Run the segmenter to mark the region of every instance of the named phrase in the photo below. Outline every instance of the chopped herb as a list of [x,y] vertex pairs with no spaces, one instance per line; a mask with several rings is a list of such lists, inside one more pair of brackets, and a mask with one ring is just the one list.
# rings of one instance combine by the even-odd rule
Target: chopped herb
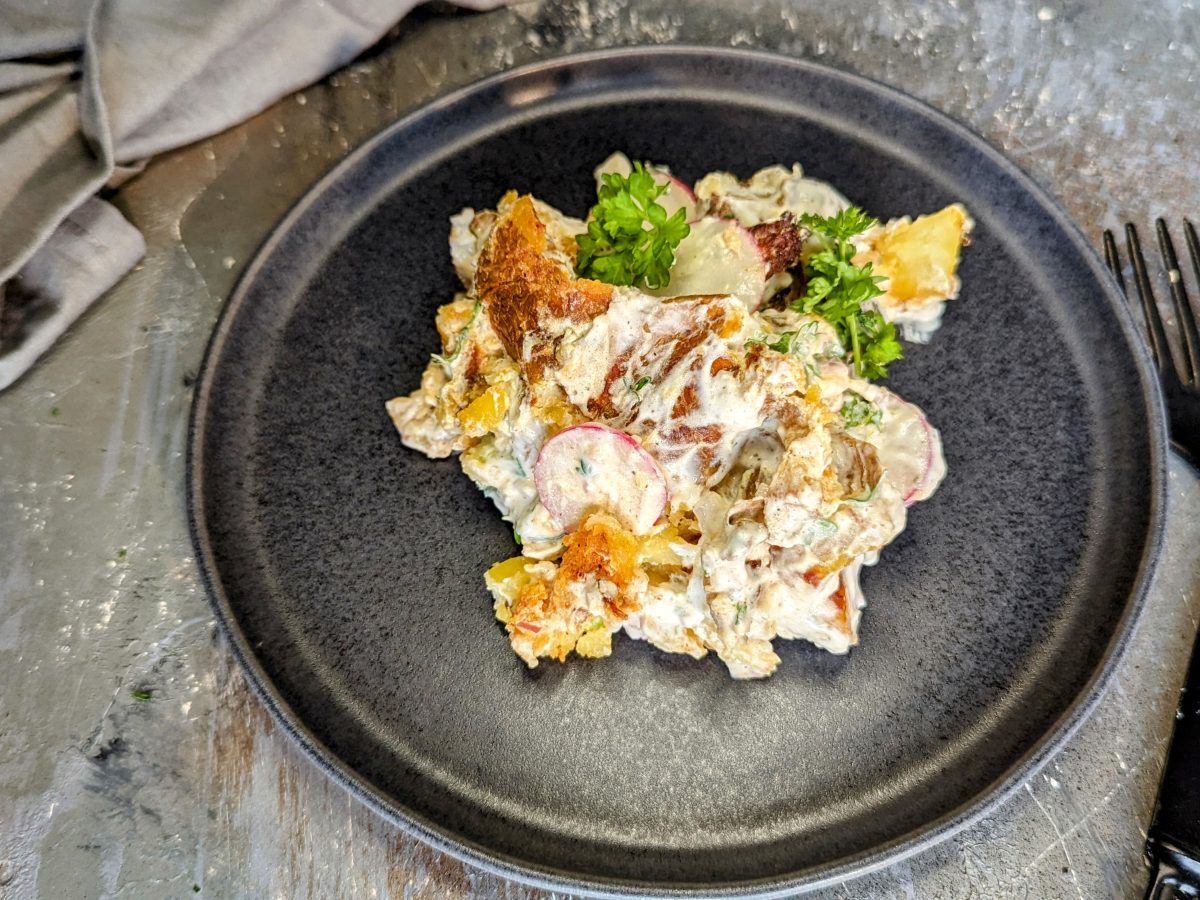
[[193,893],[198,893],[202,890],[199,884],[193,884],[192,889]]
[[870,502],[874,497],[877,490],[877,485],[867,488],[865,492],[859,496],[847,498],[848,502],[863,504]]
[[123,547],[117,551],[116,558],[119,560],[124,560],[127,556],[127,548]]
[[480,312],[482,305],[481,300],[476,300],[469,320],[457,334],[451,351],[447,355],[431,354],[431,359],[449,370],[453,361],[457,358],[464,346],[469,332]]
[[640,391],[646,387],[651,381],[650,376],[642,376],[632,383],[629,381],[628,376],[624,376],[623,381],[628,390],[640,399]]
[[742,623],[747,611],[747,607],[746,603],[743,602],[736,604],[735,610],[736,610],[734,622],[735,627],[736,626]]
[[777,340],[773,341],[768,340],[768,335],[761,338],[750,339],[745,342],[747,346],[758,344],[780,353],[789,354],[792,350],[793,343],[797,335],[797,331],[787,331],[780,334]]
[[590,210],[587,232],[576,236],[579,249],[576,264],[577,274],[615,285],[664,287],[669,283],[675,250],[690,231],[683,208],[668,217],[666,209],[655,200],[667,191],[667,186],[657,183],[645,164],[637,162],[628,178],[611,172],[603,174],[598,191],[598,203]]
[[605,627],[605,623],[603,619],[598,616],[585,626],[584,631],[590,633]]
[[60,408],[56,406],[51,408],[50,413],[51,417],[58,417],[60,414]]
[[514,528],[513,533],[513,537],[515,542],[518,546],[523,545],[523,541],[521,535]]
[[847,427],[855,427],[865,425],[872,425],[878,428],[882,423],[882,413],[877,405],[867,400],[858,393],[851,391],[848,398],[841,407],[840,413]]
[[152,696],[152,691],[147,689],[136,689],[131,691],[131,696],[137,701],[142,702],[150,700]]
[[591,475],[593,470],[592,466],[587,459],[581,458],[576,468],[577,472],[586,477]]
[[746,346],[757,344],[762,345],[774,351],[786,354],[797,352],[810,340],[816,335],[819,324],[815,321],[805,322],[798,330],[781,332],[774,341],[769,340],[770,334],[759,338],[750,339],[745,342]]
[[806,294],[794,302],[793,307],[803,312],[820,314],[834,327],[843,346],[847,350],[857,375],[868,379],[887,377],[887,364],[902,357],[902,349],[896,338],[894,325],[885,321],[877,310],[863,310],[862,304],[881,294],[878,283],[884,279],[872,274],[872,263],[857,267],[852,261],[857,249],[849,239],[875,224],[876,220],[856,207],[850,207],[829,218],[805,213],[799,222],[824,237],[828,245],[810,258],[805,266]]

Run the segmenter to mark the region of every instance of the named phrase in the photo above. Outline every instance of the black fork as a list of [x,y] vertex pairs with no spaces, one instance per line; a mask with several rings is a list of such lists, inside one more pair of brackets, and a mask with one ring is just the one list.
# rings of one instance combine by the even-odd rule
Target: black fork
[[[1190,304],[1174,245],[1164,220],[1156,220],[1157,237],[1167,276],[1179,330],[1178,340],[1180,351],[1173,351],[1151,285],[1136,228],[1132,223],[1125,226],[1127,252],[1131,262],[1136,293],[1146,322],[1151,349],[1168,413],[1172,445],[1194,465],[1200,462],[1200,342],[1195,315]],[[1128,296],[1117,245],[1112,232],[1106,229],[1103,239],[1106,262],[1124,293]],[[1200,240],[1192,223],[1185,219],[1183,231],[1196,283],[1200,286]]]

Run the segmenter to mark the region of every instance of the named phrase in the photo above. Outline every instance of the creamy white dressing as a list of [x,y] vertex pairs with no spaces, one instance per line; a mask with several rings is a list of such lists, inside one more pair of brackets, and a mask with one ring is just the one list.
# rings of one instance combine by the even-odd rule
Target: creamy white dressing
[[913,343],[924,344],[928,343],[941,325],[948,300],[937,300],[915,308],[877,307],[886,320],[896,325],[903,339]]
[[[694,515],[701,537],[671,544],[680,566],[668,577],[638,578],[638,609],[621,622],[608,621],[604,599],[616,588],[604,581],[570,585],[581,610],[668,651],[698,655],[713,649],[737,678],[769,675],[778,663],[771,639],[804,639],[837,654],[855,645],[864,601],[858,575],[906,525],[906,506],[930,496],[946,473],[940,438],[918,408],[852,374],[829,323],[790,310],[756,309],[781,283],[770,284],[749,227],[777,219],[784,213],[831,215],[849,204],[829,185],[804,177],[801,168],[775,166],[742,183],[727,173],[712,173],[696,185],[696,207],[735,218],[699,217],[679,249],[669,288],[654,293],[617,287],[606,311],[587,321],[555,324],[556,352],[537,392],[542,397],[558,395],[589,418],[627,433],[652,456],[666,480],[669,502],[649,534],[659,533],[679,516]],[[520,535],[524,556],[553,560],[563,551],[563,527],[548,510],[531,475],[549,431],[535,409],[534,391],[517,389],[499,425],[462,455],[463,470],[484,490]],[[448,373],[427,375],[421,392],[388,403],[406,443],[432,454],[461,440],[436,400],[461,374],[462,360],[454,360]],[[585,492],[584,505],[619,515],[621,506],[606,480],[626,477],[603,443],[588,451],[592,472],[559,487]],[[470,286],[478,256],[496,218],[467,209],[452,219],[451,252],[459,275]],[[837,442],[850,440],[878,464],[878,481],[870,490],[854,497],[833,476]],[[551,239],[550,259],[563,260],[567,239],[584,225],[538,202],[537,209]],[[941,319],[940,304],[892,319],[926,337]],[[842,417],[843,404],[856,395],[879,410],[878,421],[849,426]],[[470,336],[492,347],[496,340],[484,316]],[[613,157],[599,171],[629,171],[628,159]],[[794,333],[784,353],[753,344],[777,344],[784,333]],[[552,577],[553,565],[545,561],[532,573],[543,580]],[[672,182],[680,203],[691,202]]]
[[450,254],[456,273],[464,285],[470,285],[473,279],[479,252],[482,242],[471,226],[477,212],[468,206],[450,218],[451,228],[449,238]]
[[[775,636],[808,640],[833,653],[844,653],[855,643],[863,599],[857,576],[865,555],[889,541],[905,527],[904,501],[894,479],[915,483],[928,455],[920,413],[884,389],[853,377],[845,363],[821,357],[840,348],[826,323],[786,311],[754,315],[734,297],[723,301],[744,317],[744,327],[727,339],[710,333],[691,353],[700,363],[695,369],[681,363],[663,372],[664,349],[655,345],[659,337],[686,331],[697,309],[691,300],[665,305],[637,291],[618,289],[608,310],[585,326],[570,329],[560,348],[553,377],[571,401],[583,409],[605,389],[605,375],[614,360],[625,357],[631,372],[614,393],[626,429],[655,455],[668,479],[671,510],[693,509],[704,535],[693,580],[656,585],[624,630],[667,649],[691,646],[680,637],[689,630],[700,634],[742,678],[766,674],[778,663],[768,641]],[[830,460],[829,432],[817,429],[786,442],[764,420],[761,407],[769,394],[803,392],[811,381],[834,410],[852,389],[881,406],[884,424],[847,430],[876,447],[884,473],[871,497],[861,501],[825,502],[819,477]],[[708,374],[715,358],[744,351],[749,336],[770,339],[786,331],[798,332],[790,355],[765,353],[757,379],[739,379],[726,372]],[[702,475],[695,446],[666,459],[664,434],[667,424],[718,424],[724,437],[715,446],[720,465],[707,478]],[[756,502],[735,489],[731,498],[704,487],[720,485],[730,472],[756,473],[762,520],[729,521],[739,507],[748,511]],[[509,509],[530,501],[530,482],[502,465],[493,469],[490,487],[506,498]],[[854,561],[814,585],[805,580],[806,572],[849,551]],[[557,551],[557,534],[545,547],[529,545],[530,520],[517,516],[527,556]],[[671,410],[688,384],[695,390],[696,409],[672,421]],[[704,614],[713,595],[734,610],[732,617]],[[846,613],[830,598],[842,589]],[[633,378],[650,378],[636,393]],[[606,469],[604,459],[595,459],[597,471]],[[540,503],[529,507],[548,518]],[[593,499],[603,507],[602,491]]]
[[710,210],[725,209],[746,227],[776,220],[786,211],[797,217],[806,213],[830,217],[851,204],[839,191],[823,181],[805,177],[800,164],[794,164],[790,169],[780,165],[771,166],[756,172],[748,181],[741,181],[728,172],[716,172],[705,176],[695,186],[696,198],[709,205]]

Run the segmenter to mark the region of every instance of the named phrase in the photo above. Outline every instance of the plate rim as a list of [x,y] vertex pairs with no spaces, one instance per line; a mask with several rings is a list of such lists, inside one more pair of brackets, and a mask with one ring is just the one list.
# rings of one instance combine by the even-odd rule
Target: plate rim
[[[262,239],[224,302],[204,350],[188,419],[185,487],[188,527],[202,584],[220,632],[250,686],[275,723],[324,774],[373,811],[415,837],[461,861],[501,877],[550,891],[566,890],[594,897],[783,897],[826,887],[885,868],[946,840],[996,810],[1070,740],[1103,698],[1141,620],[1163,547],[1168,449],[1166,414],[1148,352],[1130,310],[1088,238],[1052,194],[986,138],[953,117],[891,84],[811,60],[765,50],[684,44],[622,46],[554,56],[477,79],[418,106],[372,133],[312,183]],[[1055,722],[1004,773],[954,810],[866,851],[781,876],[716,883],[665,883],[582,875],[512,857],[455,834],[390,798],[348,765],[310,731],[267,676],[241,628],[218,573],[204,513],[202,444],[217,360],[234,319],[255,279],[284,237],[326,191],[395,132],[405,130],[430,115],[501,84],[539,74],[636,57],[650,71],[659,58],[715,57],[793,70],[843,82],[895,102],[958,136],[1007,173],[1053,220],[1078,248],[1115,310],[1138,372],[1138,388],[1148,412],[1150,487],[1146,537],[1129,596],[1102,655],[1089,679]],[[541,99],[523,108],[536,108]]]

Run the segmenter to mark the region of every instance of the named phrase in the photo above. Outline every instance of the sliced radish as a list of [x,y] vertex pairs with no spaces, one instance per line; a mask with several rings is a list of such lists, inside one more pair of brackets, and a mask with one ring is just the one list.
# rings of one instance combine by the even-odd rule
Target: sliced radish
[[689,234],[675,251],[675,263],[671,270],[669,283],[666,287],[648,292],[656,296],[709,295],[736,295],[750,310],[757,309],[767,288],[767,265],[751,232],[734,220],[705,217],[693,223]]
[[564,429],[544,444],[534,465],[534,477],[539,497],[549,513],[565,531],[575,531],[589,512],[608,511],[633,533],[646,534],[661,515],[667,500],[666,480],[654,458],[630,435],[599,424],[587,423]]
[[885,410],[880,436],[874,440],[880,460],[890,479],[900,492],[906,507],[931,497],[945,475],[946,471],[940,436],[918,407],[901,399],[889,391],[883,390],[878,404]]
[[917,502],[921,502],[931,497],[946,475],[946,465],[940,435],[922,414],[921,422],[926,431],[928,452],[927,464],[922,477],[904,499],[905,503],[910,506]]
[[657,200],[664,207],[668,215],[672,215],[679,209],[684,209],[686,218],[690,221],[694,221],[699,214],[697,199],[693,189],[679,178],[657,167],[653,167],[657,181],[661,181],[664,176],[668,187],[667,192]]
[[[648,168],[653,175],[656,182],[667,186],[667,192],[656,199],[663,206],[669,216],[681,209],[685,209],[685,215],[689,221],[695,219],[698,214],[697,198],[692,188],[683,181],[670,173],[665,166],[651,164]],[[633,171],[632,163],[622,152],[616,152],[599,165],[594,172],[595,179],[599,187],[602,175],[611,173],[626,177]]]

